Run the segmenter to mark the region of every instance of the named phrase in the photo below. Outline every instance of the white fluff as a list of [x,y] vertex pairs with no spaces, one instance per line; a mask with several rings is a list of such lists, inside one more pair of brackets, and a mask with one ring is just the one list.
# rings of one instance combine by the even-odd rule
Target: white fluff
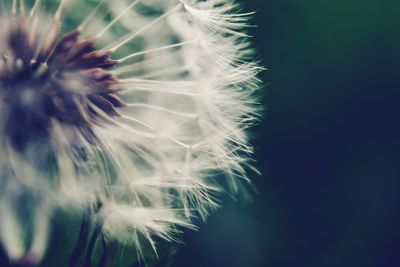
[[[78,0],[50,1],[53,5],[46,6],[44,1],[36,0],[34,7],[25,2],[25,12],[33,11],[34,16],[51,17],[60,14],[62,19],[72,16],[85,38],[98,38],[99,49],[110,49],[114,51],[113,58],[121,63],[112,71],[124,86],[121,96],[128,105],[121,109],[122,116],[106,126],[95,126],[95,133],[100,139],[96,145],[90,144],[66,126],[54,120],[51,144],[57,149],[57,162],[61,171],[44,173],[34,169],[28,159],[22,159],[6,144],[0,148],[0,240],[12,259],[17,259],[29,252],[40,258],[44,255],[49,233],[47,229],[55,210],[60,209],[84,213],[89,209],[94,209],[99,200],[103,205],[99,212],[91,213],[93,222],[100,220],[104,222],[102,230],[106,238],[135,244],[140,252],[140,236],[144,237],[156,248],[151,237],[155,235],[168,240],[174,240],[174,234],[181,226],[193,228],[191,221],[193,217],[200,216],[205,219],[210,211],[218,206],[218,195],[223,192],[234,194],[241,192],[243,183],[248,183],[246,172],[252,151],[246,131],[253,123],[257,115],[257,101],[253,95],[260,85],[256,77],[261,68],[252,60],[252,51],[245,31],[249,14],[240,14],[234,1],[214,0],[201,1],[193,0],[120,0],[91,2]],[[33,241],[29,244],[24,243],[22,219],[14,201],[23,195],[31,199],[29,217],[32,222]],[[88,150],[87,159],[84,163],[71,148],[71,144],[78,144]],[[42,151],[39,144],[33,144],[32,159],[40,160]],[[12,1],[12,5],[5,8],[8,12],[21,6],[24,1]],[[113,19],[106,20],[107,15]]]

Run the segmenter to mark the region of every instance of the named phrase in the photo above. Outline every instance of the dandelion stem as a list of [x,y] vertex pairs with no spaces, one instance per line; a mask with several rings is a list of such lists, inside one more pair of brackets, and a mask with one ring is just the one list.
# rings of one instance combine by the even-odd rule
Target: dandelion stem
[[85,246],[86,246],[87,238],[89,232],[89,228],[90,224],[89,214],[86,212],[83,216],[78,241],[76,245],[71,254],[69,262],[69,267],[75,267],[77,264]]
[[102,241],[103,251],[102,256],[101,258],[98,266],[101,267],[105,267],[107,263],[108,255],[107,246],[104,236],[102,236]]
[[103,255],[102,253],[101,258],[99,263],[99,267],[105,267],[107,263],[108,254],[107,251],[107,244],[105,239],[103,235],[101,238],[101,242],[103,245]]
[[92,265],[92,258],[94,251],[95,246],[98,239],[101,233],[103,224],[101,220],[100,222],[99,219],[96,223],[96,226],[89,243],[85,259],[85,267],[91,267]]

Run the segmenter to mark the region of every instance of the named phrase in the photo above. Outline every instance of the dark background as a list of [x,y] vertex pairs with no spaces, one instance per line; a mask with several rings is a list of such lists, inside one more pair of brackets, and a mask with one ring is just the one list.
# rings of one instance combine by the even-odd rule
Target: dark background
[[400,267],[400,106],[400,2],[384,0],[248,0],[244,9],[258,11],[251,22],[259,26],[251,30],[264,64],[269,69],[260,76],[265,83],[263,103],[268,107],[261,124],[254,130],[257,164],[263,175],[252,177],[259,190],[254,203],[240,203],[227,199],[222,209],[215,214],[196,232],[186,232],[184,239],[186,244],[180,248],[173,267],[214,267],[221,266],[246,267]]

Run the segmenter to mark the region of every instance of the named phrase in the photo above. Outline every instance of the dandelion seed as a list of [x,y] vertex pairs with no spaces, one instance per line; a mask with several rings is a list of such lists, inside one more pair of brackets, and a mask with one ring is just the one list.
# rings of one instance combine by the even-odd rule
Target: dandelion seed
[[156,237],[171,241],[175,240],[180,227],[194,228],[193,217],[206,218],[210,211],[219,206],[217,198],[221,191],[236,195],[248,181],[246,171],[252,149],[247,140],[246,130],[258,115],[253,95],[259,83],[256,76],[260,69],[251,59],[252,53],[244,30],[247,25],[247,14],[239,14],[233,1],[211,0],[154,0],[76,1],[72,0],[36,1],[1,1],[0,8],[0,113],[0,218],[0,242],[12,262],[26,266],[36,266],[46,253],[54,213],[59,210],[80,215],[84,218],[75,249],[71,251],[70,266],[76,266],[83,258],[89,266],[96,243],[114,241],[135,246],[139,257],[143,257],[143,242],[148,242],[156,252]]

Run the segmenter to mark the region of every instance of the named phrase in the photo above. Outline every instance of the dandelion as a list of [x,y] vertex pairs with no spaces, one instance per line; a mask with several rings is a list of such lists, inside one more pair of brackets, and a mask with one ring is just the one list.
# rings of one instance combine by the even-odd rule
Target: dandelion
[[0,241],[11,262],[17,265],[34,266],[40,263],[47,250],[53,218],[58,210],[83,217],[79,236],[75,248],[71,251],[70,266],[76,266],[84,261],[89,267],[95,244],[114,241],[135,246],[138,257],[144,257],[143,245],[146,241],[156,251],[156,240],[175,241],[180,228],[194,228],[193,221],[195,217],[205,218],[218,204],[219,193],[239,194],[248,182],[246,171],[252,151],[246,132],[257,116],[256,101],[253,96],[259,85],[256,75],[261,70],[252,59],[252,52],[245,31],[248,14],[238,14],[238,6],[231,0],[99,0],[95,1],[59,0],[50,1],[32,0],[0,1],[0,219]]

